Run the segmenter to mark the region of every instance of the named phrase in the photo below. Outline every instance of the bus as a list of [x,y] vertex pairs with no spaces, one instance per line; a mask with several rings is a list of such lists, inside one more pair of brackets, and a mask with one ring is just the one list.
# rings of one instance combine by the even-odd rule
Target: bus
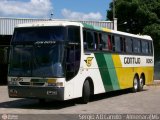
[[65,21],[47,21],[43,22],[31,23],[17,25],[14,30],[14,34],[11,41],[8,76],[8,89],[9,97],[14,98],[34,98],[42,101],[47,99],[60,100],[68,100],[78,98],[80,98],[83,103],[89,102],[90,96],[93,95],[102,93],[130,88],[133,92],[142,91],[144,85],[152,84],[153,80],[154,64],[154,57],[153,42],[151,37],[146,35],[136,35],[104,28],[93,26],[85,23]]

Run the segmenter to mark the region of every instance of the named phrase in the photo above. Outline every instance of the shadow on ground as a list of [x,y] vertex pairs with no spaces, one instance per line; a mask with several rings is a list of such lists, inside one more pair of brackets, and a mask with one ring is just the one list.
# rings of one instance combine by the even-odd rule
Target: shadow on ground
[[[38,102],[38,100],[32,99],[19,99],[17,100],[9,101],[1,103],[0,104],[0,108],[10,108],[27,109],[34,109],[49,110],[56,109],[54,110],[62,109],[68,107],[72,107],[78,105],[76,104],[81,104],[79,99],[76,99],[64,101],[53,101],[49,100],[43,103],[43,104]],[[114,97],[127,94],[132,94],[130,90],[122,90],[120,91],[108,92],[108,93],[96,95],[92,96],[90,102],[94,102],[96,101],[105,99]],[[143,92],[147,91],[147,89],[145,89],[141,92]]]

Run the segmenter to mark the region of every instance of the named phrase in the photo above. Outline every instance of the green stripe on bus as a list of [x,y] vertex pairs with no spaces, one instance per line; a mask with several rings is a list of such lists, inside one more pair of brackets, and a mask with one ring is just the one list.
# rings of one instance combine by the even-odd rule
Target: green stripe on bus
[[96,60],[98,65],[102,80],[104,85],[105,91],[112,91],[113,90],[112,81],[111,80],[109,71],[107,67],[106,61],[104,55],[100,53],[95,53]]
[[110,54],[105,54],[104,56],[107,66],[111,80],[112,84],[114,90],[119,90],[120,89],[117,75],[116,70],[115,72],[115,67],[113,62],[112,55]]
[[102,28],[100,27],[94,26],[94,29],[102,31]]
[[94,26],[90,25],[91,24],[82,23],[84,27],[92,29],[94,29]]

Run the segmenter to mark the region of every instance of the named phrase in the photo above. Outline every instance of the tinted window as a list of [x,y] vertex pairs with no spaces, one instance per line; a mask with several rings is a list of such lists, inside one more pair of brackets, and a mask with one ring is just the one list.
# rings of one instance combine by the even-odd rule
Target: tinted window
[[63,27],[33,27],[35,28],[31,27],[33,28],[17,28],[15,29],[12,41],[12,43],[23,43],[21,42],[25,43],[23,42],[31,43],[39,41],[64,41],[65,39],[65,28]]
[[69,27],[68,30],[68,40],[75,43],[80,43],[80,28],[78,27]]
[[100,43],[100,42],[99,38],[98,33],[94,32],[94,37],[95,45],[95,49],[98,49],[98,43]]
[[121,50],[120,37],[118,36],[113,37],[115,38],[115,50],[116,52],[120,52]]
[[152,54],[153,53],[152,48],[152,42],[149,41],[149,53]]
[[124,37],[120,37],[120,44],[121,50],[122,52],[126,52],[126,48],[125,45],[126,47],[126,42]]
[[86,37],[87,35],[86,41],[87,39],[88,49],[94,49],[94,44],[93,33],[88,31],[87,30],[87,34]]
[[140,53],[141,51],[141,45],[140,40],[134,39],[133,42],[133,49],[134,53]]
[[[94,50],[98,47],[97,46],[98,42],[97,44],[98,40],[97,41],[98,37],[98,34],[88,30],[84,30],[83,33],[84,45],[84,49],[90,50]],[[96,40],[96,41],[95,42],[95,40]]]
[[125,41],[126,45],[126,51],[127,53],[131,53],[133,49],[132,45],[133,47],[132,43],[133,45],[132,40],[133,39],[128,38],[127,37]]
[[108,35],[106,34],[102,34],[101,38],[102,40],[103,51],[104,50],[108,50]]
[[149,53],[149,45],[148,41],[142,41],[142,53],[146,54]]
[[111,43],[112,47],[112,51],[115,51],[115,40],[114,36],[111,36],[111,40],[112,42]]

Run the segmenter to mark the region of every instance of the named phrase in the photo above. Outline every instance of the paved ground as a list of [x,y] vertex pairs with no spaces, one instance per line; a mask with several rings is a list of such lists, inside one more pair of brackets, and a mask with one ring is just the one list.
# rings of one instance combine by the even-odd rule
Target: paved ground
[[[51,101],[47,102],[46,104],[40,105],[37,100],[25,99],[18,99],[8,98],[7,90],[7,86],[0,86],[0,92],[1,90],[0,99],[0,114],[57,114],[100,114],[102,113],[107,114],[111,113],[112,114],[144,114],[160,114],[160,87],[159,83],[153,84],[155,85],[145,87],[144,91],[136,93],[131,93],[127,90],[124,91],[112,92],[105,94],[97,95],[87,104],[83,104],[77,103],[77,100],[63,101],[65,102]],[[62,116],[60,115],[56,118],[58,118]]]

